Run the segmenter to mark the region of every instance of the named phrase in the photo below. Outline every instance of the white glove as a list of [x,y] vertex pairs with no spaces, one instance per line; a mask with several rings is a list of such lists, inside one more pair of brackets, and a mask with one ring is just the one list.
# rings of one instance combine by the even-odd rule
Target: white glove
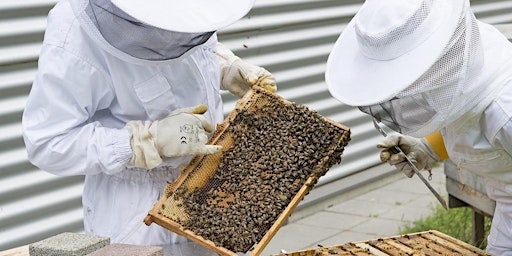
[[250,64],[242,60],[234,54],[234,53],[221,43],[217,43],[217,55],[220,63],[221,87],[222,90],[226,90],[239,97],[243,97],[248,90],[253,86],[259,86],[272,92],[277,90],[275,77],[268,71],[261,67]]
[[169,157],[173,157],[198,154],[202,155],[218,153],[222,150],[222,146],[210,145],[206,145],[208,139],[207,132],[212,132],[212,125],[202,114],[207,111],[207,105],[199,105],[194,107],[179,109],[173,112],[163,119],[151,122],[131,121],[127,123],[126,127],[131,134],[131,144],[133,155],[128,164],[143,168],[151,169],[159,165],[163,162],[161,156]]
[[[440,161],[439,157],[430,146],[425,139],[421,139],[405,135],[395,133],[387,136],[376,147],[385,149],[381,151],[380,156],[382,162],[387,162],[391,165],[394,165],[396,169],[400,170],[409,178],[414,175],[414,171],[407,161],[404,154],[405,153],[415,166],[420,170],[426,170],[431,171],[433,162]],[[393,147],[397,146],[401,148],[404,153],[399,152]]]

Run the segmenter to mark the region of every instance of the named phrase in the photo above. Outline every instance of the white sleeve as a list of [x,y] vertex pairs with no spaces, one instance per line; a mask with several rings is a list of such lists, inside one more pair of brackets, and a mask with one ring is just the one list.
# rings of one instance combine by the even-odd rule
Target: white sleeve
[[107,76],[86,62],[58,47],[44,45],[40,55],[38,71],[31,90],[22,119],[23,135],[28,154],[29,161],[41,169],[54,174],[64,176],[86,174],[95,174],[101,172],[111,174],[121,171],[131,157],[130,136],[127,130],[123,128],[118,129],[104,127],[98,122],[89,122],[91,118],[97,110],[107,109],[114,99],[114,92]]
[[497,146],[502,147],[508,154],[512,156],[512,121],[510,120],[505,123],[505,124],[496,134],[496,135],[493,141],[493,144],[497,144]]
[[485,111],[485,116],[487,131],[485,131],[487,137],[494,146],[503,148],[508,154],[512,156],[512,90],[504,88],[500,94],[497,99],[495,99]]

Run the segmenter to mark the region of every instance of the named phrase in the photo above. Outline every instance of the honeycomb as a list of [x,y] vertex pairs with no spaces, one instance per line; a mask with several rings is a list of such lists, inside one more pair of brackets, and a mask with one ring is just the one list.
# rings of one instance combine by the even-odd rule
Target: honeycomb
[[243,97],[224,122],[218,126],[209,143],[223,146],[224,150],[219,154],[195,157],[176,182],[168,185],[160,204],[155,205],[154,214],[174,224],[169,226],[172,232],[177,227],[189,231],[181,234],[195,237],[195,241],[204,241],[231,252],[244,252],[253,251],[258,244],[266,244],[289,215],[297,204],[332,166],[341,162],[343,150],[350,140],[350,132],[348,128],[326,118],[302,105],[289,102],[277,95],[256,87]]

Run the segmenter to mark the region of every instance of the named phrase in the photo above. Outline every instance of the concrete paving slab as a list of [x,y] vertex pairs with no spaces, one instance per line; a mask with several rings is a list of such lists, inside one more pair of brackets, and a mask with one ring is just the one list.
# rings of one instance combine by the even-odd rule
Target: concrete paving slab
[[[423,194],[429,191],[425,184],[418,177],[414,176],[410,178],[403,176],[403,178],[387,185],[381,188],[381,190],[400,191],[419,194]],[[428,181],[441,195],[441,192],[447,190],[444,188],[446,179],[443,172],[442,167],[437,167],[432,170],[432,180]],[[422,172],[424,178],[428,180],[428,172]]]
[[344,230],[349,229],[368,220],[368,217],[340,213],[336,213],[330,212],[322,211],[307,217],[296,222],[298,224],[300,224],[329,229],[337,230],[338,232]]
[[396,207],[394,205],[386,204],[378,202],[362,201],[351,200],[332,206],[324,211],[330,211],[340,213],[344,213],[361,216],[367,216],[369,217],[378,216]]
[[[411,201],[408,205],[412,206],[413,207],[419,207],[434,208],[438,206],[439,205],[440,207],[440,203],[439,202],[434,195],[422,195],[412,202]],[[447,200],[447,196],[443,194],[440,195]]]
[[380,218],[375,218],[356,226],[351,229],[353,231],[362,233],[373,234],[379,237],[383,237],[387,236],[396,235],[399,229],[406,221],[392,220]]
[[413,201],[419,195],[412,193],[407,193],[396,191],[385,190],[381,189],[377,189],[353,199],[357,201],[365,201],[382,203],[399,206]]
[[420,219],[428,216],[432,214],[432,209],[428,207],[419,207],[407,205],[404,205],[397,207],[394,209],[378,217],[380,218],[393,220],[413,222]]
[[316,241],[321,241],[330,237],[340,232],[339,230],[323,228],[324,227],[317,227],[308,225],[304,225],[293,223],[291,223],[284,226],[278,231],[274,237],[266,247],[261,255],[267,255],[275,253],[279,253],[283,249],[289,251],[294,251],[302,249],[307,248],[307,246]]
[[78,233],[64,232],[29,245],[29,252],[31,256],[81,256],[93,252],[110,244],[110,238],[93,235],[80,234]]
[[[424,194],[429,189],[422,182],[419,178],[404,178],[394,183],[386,185],[386,186],[380,189],[383,191],[388,191],[404,193],[408,193],[420,195]],[[432,186],[437,183],[431,183]]]
[[163,256],[164,252],[163,248],[159,246],[148,246],[138,245],[126,244],[122,244],[114,243],[116,244],[111,244],[104,247],[85,256],[113,256],[117,255],[122,256]]
[[325,247],[332,246],[349,243],[350,242],[354,242],[374,239],[379,238],[377,235],[358,232],[352,231],[344,231],[324,240],[318,242],[318,245],[319,244]]

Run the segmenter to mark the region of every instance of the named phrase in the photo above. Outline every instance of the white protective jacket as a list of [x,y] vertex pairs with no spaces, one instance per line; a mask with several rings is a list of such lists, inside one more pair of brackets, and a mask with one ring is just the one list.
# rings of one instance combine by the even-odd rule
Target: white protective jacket
[[162,61],[148,61],[134,58],[108,45],[92,24],[87,24],[83,11],[83,0],[62,0],[50,11],[43,45],[40,53],[39,68],[31,90],[22,120],[25,141],[30,161],[43,170],[58,175],[86,175],[83,198],[85,232],[110,237],[112,242],[139,244],[168,244],[185,240],[154,224],[148,227],[143,224],[143,219],[164,190],[167,181],[173,181],[179,173],[179,167],[187,164],[191,157],[173,158],[151,171],[127,167],[127,163],[132,155],[128,130],[124,128],[127,122],[133,120],[156,120],[164,117],[175,109],[203,104],[209,105],[205,115],[213,125],[223,121],[222,101],[219,91],[219,66],[215,51],[217,38],[215,34],[204,44],[192,49],[177,59]]
[[[470,172],[477,173],[486,178],[487,195],[496,202],[496,208],[493,217],[492,225],[488,240],[487,251],[494,255],[509,255],[512,251],[512,75],[511,64],[512,48],[506,40],[500,33],[487,33],[483,40],[483,46],[492,58],[486,58],[484,65],[494,65],[498,64],[500,68],[490,69],[496,71],[488,76],[496,83],[500,83],[498,93],[491,94],[492,99],[482,112],[478,114],[469,112],[469,119],[464,116],[441,130],[447,152],[450,158],[457,166],[461,176],[466,176]],[[495,30],[489,25],[480,23],[480,30]]]
[[493,217],[491,232],[488,237],[487,251],[494,255],[509,255],[512,250],[512,82],[511,80],[498,97],[489,105],[476,123],[461,134],[451,126],[446,127],[441,131],[450,160],[455,161],[461,177],[468,175],[468,172],[473,172],[486,177],[487,196],[496,201],[496,207]]
[[[482,82],[482,86],[486,86],[485,82],[494,84],[493,87],[497,88],[496,92],[488,94],[486,98],[479,101],[487,104],[485,106],[468,109],[464,115],[441,130],[444,140],[446,149],[451,160],[455,162],[460,169],[472,171],[490,179],[512,184],[512,124],[510,123],[512,115],[512,59],[512,48],[506,38],[494,28],[487,24],[479,23],[480,31],[486,35],[482,37],[482,43],[486,53],[484,61],[484,66],[495,66],[486,70],[489,79]],[[475,112],[475,109],[483,109],[479,112]]]

